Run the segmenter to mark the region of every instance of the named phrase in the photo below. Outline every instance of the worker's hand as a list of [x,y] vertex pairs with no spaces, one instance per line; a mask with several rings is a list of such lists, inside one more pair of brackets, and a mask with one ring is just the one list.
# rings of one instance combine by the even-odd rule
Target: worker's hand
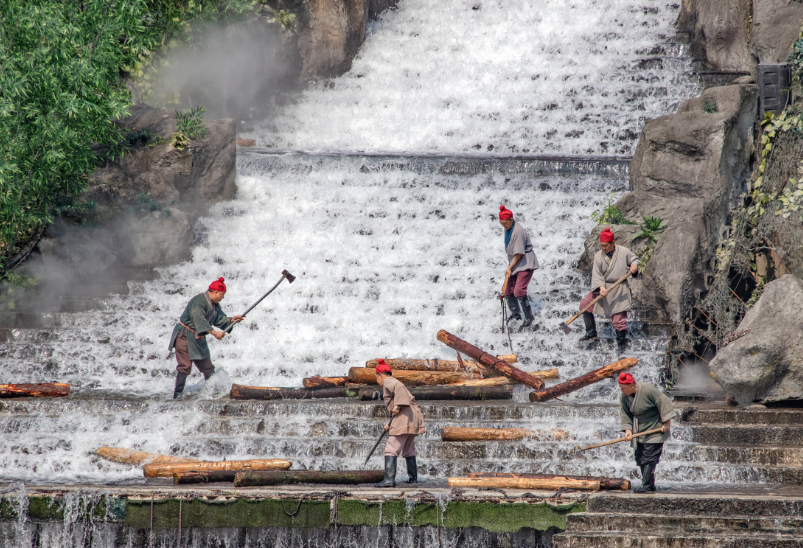
[[395,416],[399,414],[400,412],[400,407],[398,406],[394,406],[394,407],[391,413],[392,413],[392,416]]
[[668,432],[670,429],[670,427],[671,426],[663,424],[661,428],[661,432],[664,433]]
[[625,433],[625,441],[629,442],[633,439],[631,430],[626,430]]
[[389,432],[389,424],[385,424],[384,426],[384,430],[385,432]]
[[512,268],[510,267],[509,266],[506,270],[505,277],[508,278],[512,276]]
[[630,265],[630,271],[632,274],[636,274],[638,271],[638,263],[635,262]]
[[225,332],[214,330],[209,333],[213,336],[218,340],[220,340],[224,337],[224,333]]
[[240,315],[236,315],[231,318],[231,322],[238,323],[244,320],[245,318],[245,316]]
[[606,297],[608,293],[605,287],[600,287],[599,290],[600,290],[600,294],[602,297]]

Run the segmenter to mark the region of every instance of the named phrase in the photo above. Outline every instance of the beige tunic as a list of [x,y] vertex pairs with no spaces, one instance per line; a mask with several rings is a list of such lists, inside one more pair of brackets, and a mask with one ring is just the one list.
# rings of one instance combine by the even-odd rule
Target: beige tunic
[[539,264],[536,256],[533,250],[532,242],[529,234],[523,226],[518,222],[514,222],[510,240],[505,249],[509,265],[513,258],[517,254],[523,255],[514,267],[511,273],[514,274],[527,270],[534,270],[539,268]]
[[423,415],[416,403],[415,399],[406,387],[398,380],[392,377],[388,377],[383,384],[383,397],[387,407],[388,411],[392,412],[392,410],[396,405],[400,406],[400,413],[393,418],[389,432],[390,435],[416,434],[423,434],[425,430]]
[[[591,291],[603,286],[608,287],[617,281],[628,272],[630,266],[634,263],[638,264],[638,259],[629,249],[616,244],[613,257],[609,260],[605,253],[601,250],[595,255],[592,270]],[[608,316],[627,311],[631,308],[631,292],[628,279],[621,284],[608,294],[605,298],[598,301],[593,310],[594,314]]]

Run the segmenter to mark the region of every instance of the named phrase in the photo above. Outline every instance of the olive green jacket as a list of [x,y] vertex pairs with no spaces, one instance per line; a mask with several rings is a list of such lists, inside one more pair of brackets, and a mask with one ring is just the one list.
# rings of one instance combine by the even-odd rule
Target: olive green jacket
[[[183,332],[187,339],[190,360],[198,360],[211,358],[205,335],[216,327],[224,331],[231,323],[231,319],[224,314],[219,304],[212,304],[207,291],[192,298],[187,305],[173,331],[168,349],[173,350],[177,337]],[[191,333],[187,328],[196,332]]]
[[[670,399],[657,388],[644,382],[637,382],[637,393],[633,396],[628,396],[622,393],[620,397],[620,421],[622,430],[631,430],[633,434],[662,427],[663,423],[675,417],[676,413]],[[636,443],[662,443],[671,436],[669,432],[660,433],[660,432],[633,439],[632,446],[635,447]]]

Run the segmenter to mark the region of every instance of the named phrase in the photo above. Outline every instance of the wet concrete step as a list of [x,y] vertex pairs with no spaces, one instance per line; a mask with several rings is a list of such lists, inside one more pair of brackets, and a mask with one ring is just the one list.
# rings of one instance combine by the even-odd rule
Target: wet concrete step
[[803,538],[787,535],[747,535],[743,536],[678,534],[653,535],[642,532],[628,534],[601,532],[576,533],[556,535],[553,539],[553,548],[798,548],[803,547]]
[[748,425],[758,425],[762,424],[778,426],[783,425],[803,425],[803,409],[777,409],[750,406],[750,408],[714,409],[697,408],[693,411],[687,411],[686,422],[690,424],[725,424]]
[[803,445],[803,426],[782,426],[760,425],[751,426],[733,425],[692,425],[690,427],[693,433],[693,441],[704,443],[712,443],[738,445],[754,445],[758,444],[775,445],[793,445],[798,446]]
[[739,495],[725,496],[718,494],[666,494],[659,493],[646,496],[633,495],[627,496],[613,496],[605,494],[595,495],[588,500],[587,511],[594,512],[640,514],[655,514],[673,516],[746,516],[765,517],[772,516],[803,517],[803,497],[788,497],[772,495]]
[[601,532],[625,532],[640,533],[647,531],[657,534],[674,533],[684,534],[725,535],[792,535],[803,536],[803,517],[746,516],[713,516],[709,517],[649,515],[639,514],[582,512],[568,515],[566,533]]

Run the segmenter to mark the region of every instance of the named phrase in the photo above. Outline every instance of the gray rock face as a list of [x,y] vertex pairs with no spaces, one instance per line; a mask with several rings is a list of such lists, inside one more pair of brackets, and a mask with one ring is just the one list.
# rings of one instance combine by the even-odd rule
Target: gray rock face
[[349,70],[353,59],[364,40],[369,14],[369,0],[305,0],[303,4],[304,10],[303,24],[299,30],[298,44],[299,52],[303,61],[302,77],[311,80],[336,76]]
[[[743,192],[750,172],[749,157],[752,148],[753,126],[756,115],[756,87],[734,85],[707,89],[702,96],[685,102],[676,114],[652,120],[644,126],[630,169],[630,192],[615,205],[633,222],[641,221],[641,216],[659,215],[666,223],[667,228],[660,237],[640,282],[633,284],[634,306],[651,309],[658,320],[680,322],[693,302],[705,288],[705,278],[727,222],[727,216],[737,196]],[[598,247],[598,232],[592,232],[586,242],[586,254]],[[716,112],[705,112],[705,104],[716,105]]]
[[703,69],[711,71],[748,72],[755,78],[757,63],[781,63],[786,62],[791,46],[798,38],[803,21],[803,3],[795,0],[706,0],[683,0],[678,22],[679,31],[688,33],[691,39],[691,52],[694,59],[701,63]]
[[728,394],[742,406],[757,401],[764,403],[803,398],[803,315],[799,312],[803,306],[803,280],[788,274],[766,285],[761,298],[747,313],[735,333],[749,331],[744,335],[721,349],[710,364],[711,373]]

